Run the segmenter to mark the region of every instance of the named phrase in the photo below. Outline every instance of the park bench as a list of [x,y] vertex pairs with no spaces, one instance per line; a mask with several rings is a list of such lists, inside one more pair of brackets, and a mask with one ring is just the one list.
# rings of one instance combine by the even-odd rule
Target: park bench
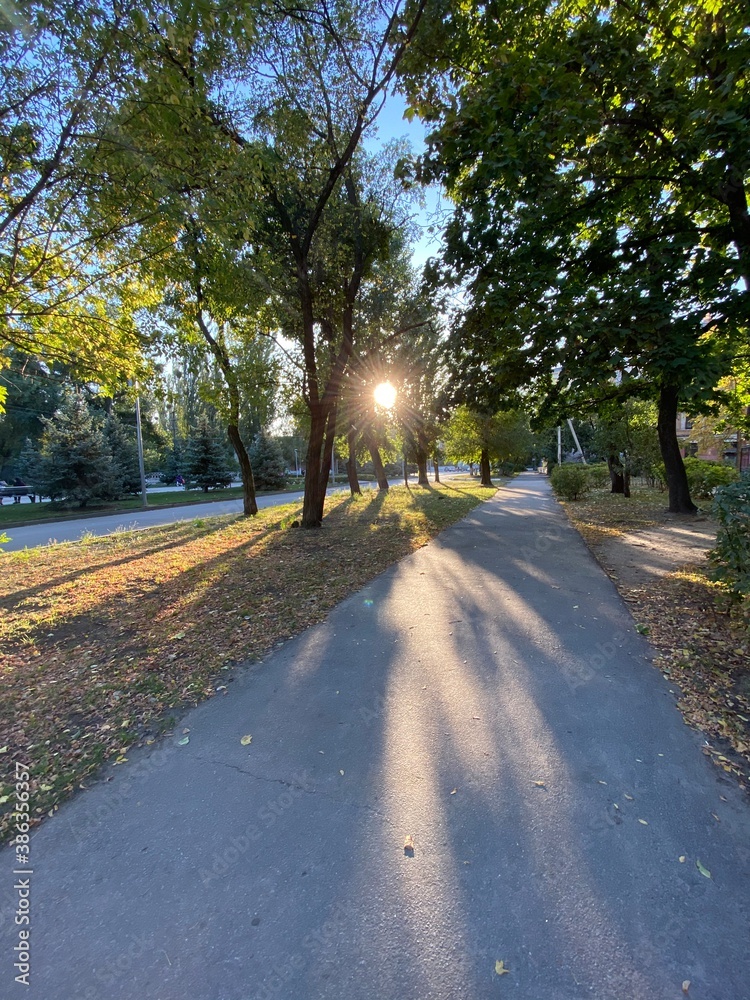
[[36,495],[32,487],[24,486],[0,486],[0,504],[2,504],[4,498],[9,497],[13,498],[15,502],[20,502],[20,498],[24,496],[29,496],[32,503],[36,501]]

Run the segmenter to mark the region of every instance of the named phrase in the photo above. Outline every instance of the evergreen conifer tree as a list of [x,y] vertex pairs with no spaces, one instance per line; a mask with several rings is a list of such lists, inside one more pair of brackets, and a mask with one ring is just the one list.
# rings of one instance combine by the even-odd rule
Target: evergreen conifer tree
[[120,486],[121,494],[137,494],[141,492],[140,473],[138,459],[138,454],[134,431],[122,423],[114,413],[107,418],[104,428],[104,433],[110,449]]
[[38,486],[40,467],[40,456],[37,448],[31,438],[27,437],[25,441],[22,449],[16,462],[16,470],[17,474],[27,486],[31,487],[36,493],[40,492]]
[[104,434],[95,426],[85,401],[80,394],[70,394],[52,419],[44,419],[45,429],[41,439],[36,487],[41,494],[48,496],[54,501],[77,502],[80,507],[85,507],[89,502],[116,499],[120,488],[116,467]]
[[225,448],[207,420],[203,417],[188,442],[185,461],[186,469],[186,483],[188,487],[199,487],[205,492],[212,488],[229,486],[232,480],[232,474],[229,470]]
[[285,484],[285,463],[282,451],[278,443],[261,432],[256,437],[250,449],[249,454],[253,470],[253,476],[256,488],[261,490],[282,489]]

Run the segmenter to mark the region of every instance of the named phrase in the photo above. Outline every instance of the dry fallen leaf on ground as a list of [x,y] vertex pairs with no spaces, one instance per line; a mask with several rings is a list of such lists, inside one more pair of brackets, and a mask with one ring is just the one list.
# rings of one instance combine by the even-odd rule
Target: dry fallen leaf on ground
[[648,822],[643,819],[640,819],[639,817],[638,821],[640,824],[645,825],[649,825]]
[[696,866],[699,871],[703,876],[707,878],[712,878],[711,873],[702,863],[699,858],[696,861]]
[[252,738],[253,740],[253,736],[248,734],[243,736],[240,741],[242,746],[246,746],[252,743]]
[[508,974],[510,970],[505,967],[503,960],[497,960],[495,964],[495,971],[498,976],[500,976],[504,974]]
[[538,781],[534,781],[533,784],[537,787],[546,787],[545,782],[540,780]]
[[682,984],[682,989],[683,993],[687,994],[689,990],[691,984],[691,980],[685,980]]
[[412,835],[407,835],[404,842],[404,851],[413,853],[415,849],[415,844]]
[[686,856],[682,855],[678,859],[680,863],[685,863],[686,861]]

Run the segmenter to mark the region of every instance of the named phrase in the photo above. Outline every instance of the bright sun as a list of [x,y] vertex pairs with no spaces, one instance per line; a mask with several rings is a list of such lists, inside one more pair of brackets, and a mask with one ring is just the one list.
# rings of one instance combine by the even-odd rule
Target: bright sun
[[380,406],[386,409],[391,409],[394,405],[396,400],[397,392],[394,386],[389,382],[385,382],[378,385],[375,389],[374,394],[375,402]]

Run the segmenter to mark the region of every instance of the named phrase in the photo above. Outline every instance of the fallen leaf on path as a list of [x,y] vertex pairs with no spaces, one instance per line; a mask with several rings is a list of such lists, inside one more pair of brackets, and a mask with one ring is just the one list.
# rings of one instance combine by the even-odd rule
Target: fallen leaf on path
[[450,793],[450,795],[454,795],[457,794],[457,788],[454,788]]
[[624,793],[624,798],[629,801],[634,801],[634,797],[626,793]]
[[639,817],[638,821],[640,824],[645,825],[649,825],[648,822],[643,819],[640,819]]
[[683,855],[678,858],[678,859],[680,863],[685,863],[686,861],[686,857],[687,856]]
[[179,740],[178,739],[177,745],[179,746],[183,746],[188,744],[190,740],[188,736],[186,736]]
[[495,971],[498,976],[509,973],[510,970],[505,967],[503,960],[497,960],[495,964]]
[[696,861],[696,866],[700,873],[705,877],[710,879],[712,877],[710,872],[702,863],[699,858]]
[[537,780],[539,781],[534,781],[533,784],[537,787],[546,787],[545,782],[541,780]]
[[602,785],[607,785],[607,782],[602,780],[599,780],[598,783]]
[[252,735],[248,734],[243,736],[240,741],[242,746],[246,746],[252,743],[252,739],[253,739]]
[[683,993],[688,994],[689,989],[691,984],[691,980],[685,980],[682,984],[682,989]]
[[415,844],[412,835],[407,835],[404,842],[404,849],[405,853],[413,855],[415,848]]
[[340,775],[343,776],[344,776],[345,772],[344,770],[340,769],[339,772]]

